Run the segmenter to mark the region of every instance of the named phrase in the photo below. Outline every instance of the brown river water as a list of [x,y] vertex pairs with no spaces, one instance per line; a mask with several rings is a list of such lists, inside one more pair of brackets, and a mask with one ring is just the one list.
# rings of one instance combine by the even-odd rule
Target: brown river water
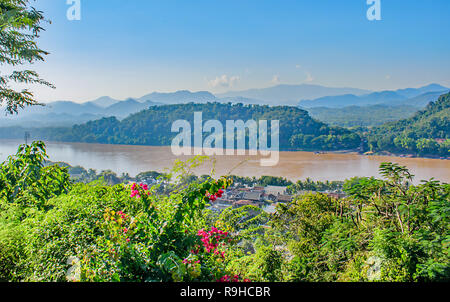
[[[261,167],[260,162],[260,156],[215,156],[216,162],[214,166],[216,176],[224,175],[229,173],[241,176],[254,176],[258,177],[264,175],[281,176],[293,181],[309,178],[316,180],[344,180],[356,176],[372,176],[379,177],[378,170],[380,164],[384,162],[394,162],[407,167],[416,176],[415,183],[433,178],[445,182],[450,182],[450,160],[415,158],[407,158],[383,156],[367,156],[355,154],[317,154],[310,152],[280,152],[280,159],[278,164],[272,167]],[[119,174],[126,172],[133,176],[146,171],[161,171],[172,166],[175,160],[185,160],[190,157],[176,157],[172,152],[170,147],[132,146],[126,145],[111,145],[76,143],[57,143],[47,142],[47,150],[51,161],[62,161],[74,166],[78,165],[99,171],[106,170],[111,170]],[[15,153],[19,144],[24,142],[17,140],[0,140],[0,161],[4,161],[8,156]],[[198,175],[211,173],[214,164],[210,162],[194,170]]]

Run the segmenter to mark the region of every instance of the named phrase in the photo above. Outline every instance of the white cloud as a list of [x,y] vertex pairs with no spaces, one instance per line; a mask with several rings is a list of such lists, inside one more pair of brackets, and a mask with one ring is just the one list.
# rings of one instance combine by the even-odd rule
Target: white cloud
[[387,75],[384,77],[388,80],[392,79],[391,78],[391,75]]
[[313,76],[308,72],[306,72],[306,76],[307,76],[305,81],[309,83],[310,82],[314,81],[315,80]]
[[230,88],[234,86],[240,79],[240,77],[238,76],[231,76],[223,75],[221,76],[209,81],[209,86],[214,88],[221,87],[226,88]]
[[274,75],[272,79],[272,83],[275,84],[279,84],[280,82],[280,76],[278,75]]
[[294,67],[296,67],[296,69],[300,69],[302,66],[298,64]]

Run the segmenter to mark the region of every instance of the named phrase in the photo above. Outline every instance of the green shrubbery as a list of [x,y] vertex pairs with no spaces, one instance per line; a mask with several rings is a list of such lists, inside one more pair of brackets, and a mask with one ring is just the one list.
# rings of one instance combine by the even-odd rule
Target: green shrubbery
[[[203,249],[197,231],[207,226],[201,214],[211,195],[230,184],[226,179],[214,180],[210,179],[202,183],[193,183],[183,186],[181,182],[161,185],[150,188],[139,187],[140,196],[131,197],[132,189],[125,185],[110,186],[95,184],[83,184],[71,185],[66,180],[67,172],[57,166],[43,167],[42,163],[46,157],[44,146],[41,142],[19,148],[18,154],[2,165],[1,175],[2,183],[0,188],[2,195],[0,221],[0,253],[2,260],[0,276],[2,280],[17,281],[65,281],[71,267],[78,266],[79,270],[71,270],[78,281],[160,281],[217,280],[228,273],[224,268],[222,255],[217,255]],[[192,267],[186,262],[195,257],[202,261],[198,267]],[[186,167],[179,165],[176,173],[183,175]],[[57,192],[49,195],[49,188]],[[194,256],[191,252],[195,249],[199,250]],[[47,186],[50,179],[53,187]],[[226,252],[226,245],[220,248]]]
[[205,158],[197,158],[185,163],[178,162],[171,173],[162,175],[157,185],[150,187],[134,184],[109,186],[98,181],[90,184],[71,184],[66,169],[55,166],[42,166],[46,156],[44,143],[34,143],[30,146],[23,146],[0,167],[0,281],[92,281],[96,282],[119,281],[145,282],[172,281],[404,281],[448,281],[450,276],[448,251],[450,239],[449,226],[450,205],[449,200],[450,185],[431,180],[415,187],[410,182],[412,178],[407,169],[394,164],[383,164],[380,170],[385,179],[357,178],[347,181],[343,186],[349,197],[338,201],[323,194],[310,193],[296,197],[292,203],[279,206],[276,214],[270,215],[257,207],[247,206],[236,209],[230,208],[218,214],[209,210],[207,204],[213,202],[232,181],[227,179],[188,178],[190,167],[200,164]]

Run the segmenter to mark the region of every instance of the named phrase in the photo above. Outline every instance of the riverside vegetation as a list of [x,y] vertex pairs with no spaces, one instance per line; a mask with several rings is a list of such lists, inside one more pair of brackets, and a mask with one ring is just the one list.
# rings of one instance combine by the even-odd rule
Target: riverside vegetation
[[348,198],[336,200],[320,193],[308,193],[296,196],[292,202],[278,206],[276,214],[268,214],[258,208],[247,206],[216,213],[207,208],[233,181],[228,177],[194,179],[189,177],[190,169],[202,163],[207,158],[197,157],[185,163],[177,162],[171,172],[161,176],[157,184],[150,187],[138,184],[110,186],[100,181],[89,183],[72,183],[66,168],[56,165],[43,165],[47,157],[44,143],[36,142],[20,147],[16,155],[10,156],[0,167],[0,280],[16,282],[25,281],[130,281],[134,282],[155,281],[288,281],[448,281],[450,276],[449,246],[450,240],[450,186],[435,180],[426,181],[417,186],[411,184],[412,176],[406,168],[388,162],[379,167],[384,179],[358,178],[347,180],[342,186]]
[[[171,132],[172,123],[177,120],[186,120],[192,125],[195,112],[202,112],[204,119],[211,119],[218,120],[223,124],[228,120],[280,120],[280,149],[288,151],[357,151],[361,152],[372,151],[376,153],[388,152],[395,154],[406,154],[424,157],[450,157],[450,93],[441,96],[436,102],[432,102],[423,110],[418,112],[410,118],[369,128],[365,127],[347,128],[331,126],[311,118],[307,112],[299,108],[284,106],[269,107],[269,106],[212,103],[202,104],[188,104],[153,106],[148,109],[132,115],[120,121],[114,117],[105,118],[70,127],[54,127],[30,129],[19,127],[0,128],[0,138],[21,138],[26,131],[30,132],[34,138],[45,140],[68,142],[79,142],[109,144],[145,145],[158,146],[170,146],[176,134]],[[248,149],[248,136],[246,140]]]

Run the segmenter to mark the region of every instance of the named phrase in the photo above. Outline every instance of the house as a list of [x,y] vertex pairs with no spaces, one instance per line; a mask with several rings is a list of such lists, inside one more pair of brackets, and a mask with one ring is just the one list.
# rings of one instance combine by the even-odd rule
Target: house
[[285,186],[267,186],[264,191],[268,195],[272,194],[273,195],[279,195],[286,194],[287,187]]
[[281,195],[281,194],[277,196],[277,201],[279,202],[288,203],[292,201],[293,200],[293,196],[289,195]]
[[221,197],[223,198],[218,198],[216,201],[216,203],[225,204],[231,205],[233,202],[233,200],[227,198]]
[[263,201],[264,192],[262,191],[258,191],[254,192],[244,192],[242,199],[247,200],[249,200],[253,202],[259,202]]
[[271,194],[266,194],[265,196],[266,200],[269,200],[274,202],[278,200],[277,195]]
[[243,194],[244,193],[238,190],[233,190],[230,192],[228,192],[226,198],[232,200],[236,200],[234,201],[241,199],[242,199]]
[[259,187],[255,186],[253,189],[253,191],[265,191],[265,188],[263,187]]

